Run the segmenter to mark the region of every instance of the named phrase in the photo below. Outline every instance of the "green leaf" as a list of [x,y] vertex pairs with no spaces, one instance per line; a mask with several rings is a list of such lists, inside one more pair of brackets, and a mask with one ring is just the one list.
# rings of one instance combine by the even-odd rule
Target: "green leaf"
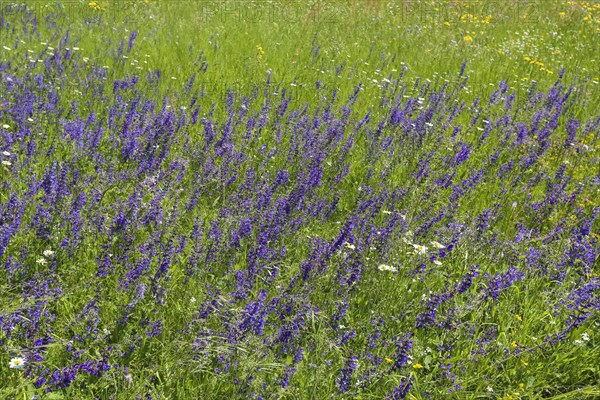
[[28,384],[27,385],[27,391],[28,397],[33,397],[36,393],[36,389],[34,385],[30,383]]
[[427,367],[428,367],[431,361],[432,361],[432,357],[431,355],[427,355],[424,359],[424,362]]

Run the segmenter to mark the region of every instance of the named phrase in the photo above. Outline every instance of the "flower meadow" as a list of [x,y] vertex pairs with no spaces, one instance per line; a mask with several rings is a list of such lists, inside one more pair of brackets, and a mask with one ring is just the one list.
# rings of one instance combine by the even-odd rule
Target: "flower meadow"
[[[10,4],[0,21],[0,399],[579,399],[600,397],[600,117],[597,48],[599,7],[590,2],[546,3],[547,19],[531,23],[528,33],[509,39],[522,23],[496,13],[428,13],[404,25],[400,36],[422,50],[391,52],[399,5],[365,2],[348,9],[338,2],[295,5],[294,18],[232,19],[240,2],[197,16],[207,3],[131,1],[122,20],[109,13],[119,3]],[[343,25],[347,15],[330,13],[322,7],[351,12],[362,32],[350,34]],[[520,61],[509,74],[489,54],[506,54]],[[455,43],[456,50],[435,47],[433,36]],[[507,34],[497,49],[485,40]],[[194,33],[194,17],[204,22],[202,33]],[[232,47],[238,35],[247,38],[238,49]],[[419,65],[432,56],[428,68]]]

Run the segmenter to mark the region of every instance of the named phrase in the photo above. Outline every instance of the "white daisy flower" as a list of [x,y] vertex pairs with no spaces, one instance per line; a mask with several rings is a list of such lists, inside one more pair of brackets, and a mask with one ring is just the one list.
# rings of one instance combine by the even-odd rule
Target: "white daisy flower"
[[395,267],[384,264],[382,264],[377,268],[381,271],[388,271],[395,272],[398,270]]
[[50,257],[54,256],[55,252],[51,250],[45,250],[43,253],[44,256],[46,257]]
[[412,245],[419,254],[423,255],[427,253],[428,249],[428,247],[422,245],[414,244]]
[[20,357],[15,357],[17,358],[12,358],[9,363],[9,367],[15,369],[22,369],[25,363],[25,359],[24,359]]
[[584,341],[589,341],[590,339],[589,335],[587,334],[589,333],[582,333],[581,338]]

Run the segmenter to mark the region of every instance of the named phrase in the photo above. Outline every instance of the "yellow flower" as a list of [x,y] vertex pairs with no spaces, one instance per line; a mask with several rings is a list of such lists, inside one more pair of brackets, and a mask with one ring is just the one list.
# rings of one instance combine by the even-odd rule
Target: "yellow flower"
[[522,317],[520,315],[516,314],[515,317],[518,321],[522,321]]
[[518,345],[516,341],[514,341],[511,343],[512,347],[517,347]]
[[257,60],[262,60],[263,56],[265,53],[264,49],[259,45],[256,46],[257,51],[257,55],[256,56]]
[[417,363],[418,364],[414,364],[413,367],[415,369],[422,369],[423,367],[422,365]]
[[464,40],[468,42],[472,42],[473,41],[473,37],[469,35],[465,35],[467,36],[464,36]]
[[393,363],[393,360],[391,358],[387,357],[386,356],[385,361],[389,363]]
[[88,7],[96,11],[103,11],[105,10],[105,6],[100,4],[99,3],[95,1],[92,1],[88,3]]
[[522,383],[521,382],[518,386],[522,389],[524,388],[524,384]]
[[450,26],[450,22],[446,21],[445,20],[444,25],[449,26]]

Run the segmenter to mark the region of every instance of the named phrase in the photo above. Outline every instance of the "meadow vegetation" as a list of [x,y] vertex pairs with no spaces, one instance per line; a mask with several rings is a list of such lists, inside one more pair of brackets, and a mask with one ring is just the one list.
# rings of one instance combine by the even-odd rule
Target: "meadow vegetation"
[[600,3],[588,1],[328,1],[40,1],[0,5],[0,399],[591,399],[600,397],[600,84]]

